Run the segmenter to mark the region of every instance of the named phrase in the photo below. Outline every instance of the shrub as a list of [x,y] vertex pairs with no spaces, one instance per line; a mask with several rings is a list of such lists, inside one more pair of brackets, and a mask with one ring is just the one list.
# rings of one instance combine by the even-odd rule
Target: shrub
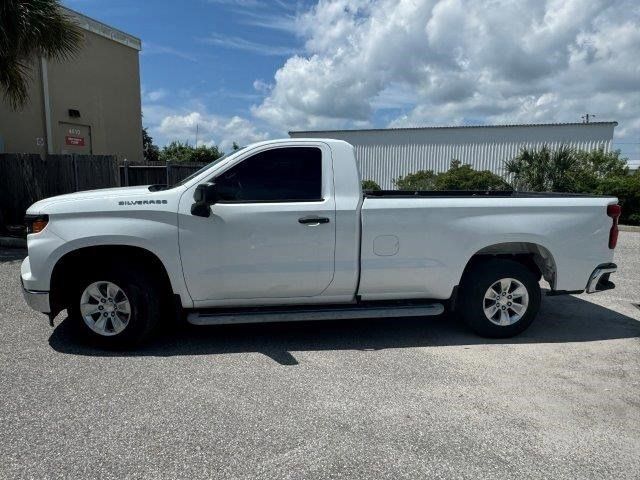
[[142,129],[143,151],[143,157],[145,161],[159,161],[160,154],[160,150],[153,142],[153,138],[148,134],[147,130],[144,126]]
[[467,164],[463,164],[458,160],[452,160],[449,171],[438,174],[435,179],[435,190],[501,190],[510,189],[510,186],[499,176],[488,170],[477,171]]
[[600,179],[618,176],[626,176],[629,172],[627,165],[627,158],[621,158],[621,154],[620,150],[605,152],[603,148],[590,151],[579,150],[575,152],[581,167],[588,172],[595,178]]
[[600,194],[615,196],[619,198],[622,209],[621,223],[640,224],[640,172],[630,176],[626,163],[619,150],[606,152],[602,149],[590,151],[575,150],[564,145],[553,151],[544,145],[541,149],[523,149],[517,157],[504,163],[508,171],[514,175],[513,185],[520,190]]
[[190,162],[209,163],[221,157],[224,154],[214,145],[209,147],[204,145],[193,147],[187,143],[183,143],[179,141],[174,141],[163,147],[160,153],[159,160],[165,162],[169,161],[176,162]]
[[375,181],[367,179],[362,181],[362,189],[365,190],[375,191],[379,191],[382,189],[381,188]]
[[216,145],[210,146],[200,145],[200,146],[193,148],[190,161],[192,162],[209,163],[221,157],[225,153],[218,149]]
[[421,170],[414,173],[411,173],[393,180],[394,185],[401,190],[435,190],[435,173],[431,170]]
[[505,163],[506,170],[513,175],[513,185],[517,190],[564,192],[576,192],[581,181],[579,177],[583,174],[578,167],[579,161],[577,156],[572,148],[565,146],[560,146],[557,150],[552,150],[546,145],[539,149],[522,149],[519,155]]
[[594,193],[605,195],[609,195],[618,197],[622,210],[620,221],[621,224],[640,225],[640,171],[636,171],[634,175],[617,176],[601,179]]
[[436,174],[431,170],[423,170],[395,179],[394,183],[397,188],[403,190],[492,190],[509,189],[510,187],[501,177],[487,170],[481,171],[477,171],[467,164],[463,164],[458,160],[453,159],[448,171]]

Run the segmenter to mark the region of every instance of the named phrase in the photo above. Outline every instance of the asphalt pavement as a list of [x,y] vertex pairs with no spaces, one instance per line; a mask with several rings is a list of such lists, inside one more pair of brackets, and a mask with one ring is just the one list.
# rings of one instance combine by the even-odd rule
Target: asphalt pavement
[[0,478],[170,478],[331,479],[509,478],[640,479],[640,309],[633,304],[640,304],[640,233],[621,232],[615,261],[619,264],[615,290],[598,294],[544,298],[540,315],[529,330],[515,339],[485,340],[468,333],[454,318],[393,319],[266,325],[182,328],[165,333],[145,348],[130,352],[105,352],[79,343],[61,314],[52,330],[45,316],[30,311],[20,295],[19,266],[25,251],[0,249]]

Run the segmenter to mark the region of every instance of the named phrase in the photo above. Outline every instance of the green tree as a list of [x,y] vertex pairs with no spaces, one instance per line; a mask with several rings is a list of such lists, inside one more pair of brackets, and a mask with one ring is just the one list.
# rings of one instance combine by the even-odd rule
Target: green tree
[[627,158],[622,158],[620,150],[605,152],[603,147],[598,149],[589,151],[581,150],[575,152],[583,166],[593,171],[597,177],[602,178],[613,176],[619,176],[626,175],[630,172],[627,166]]
[[601,180],[616,177],[624,177],[628,175],[629,171],[626,164],[627,159],[621,157],[620,149],[606,153],[602,147],[600,149],[588,151],[581,150],[575,152],[580,170],[580,174],[576,176],[577,184],[575,190],[578,192],[591,192],[597,190]]
[[382,189],[381,188],[375,181],[367,179],[362,181],[362,189],[364,190],[375,191],[379,191]]
[[451,163],[449,170],[436,176],[434,190],[504,190],[510,188],[508,184],[499,176],[488,170],[477,171],[467,164],[463,164],[458,160],[453,159]]
[[395,186],[401,190],[492,190],[507,189],[511,187],[499,176],[487,170],[481,171],[477,171],[467,164],[463,164],[457,159],[452,160],[448,171],[436,174],[431,170],[423,170],[400,177],[394,180]]
[[411,173],[393,180],[394,185],[400,190],[431,190],[435,189],[435,182],[436,174],[431,170],[421,170],[414,173]]
[[640,169],[632,175],[610,176],[611,177],[601,179],[593,193],[604,195],[609,195],[617,197],[622,208],[622,213],[620,219],[620,223],[625,224],[640,225]]
[[191,162],[209,163],[219,158],[224,154],[218,147],[214,145],[210,146],[201,145],[194,148],[191,155]]
[[554,150],[545,145],[539,149],[522,149],[519,155],[505,163],[507,171],[514,175],[513,183],[516,188],[522,190],[582,193],[589,193],[597,190],[600,180],[607,178],[627,176],[626,158],[621,158],[620,151],[606,152],[602,149],[588,151],[575,149],[565,146],[561,146]]
[[163,147],[160,153],[160,160],[165,162],[169,161],[176,162],[189,162],[208,163],[221,157],[223,153],[216,145],[210,146],[201,145],[197,147],[194,147],[185,142],[174,141]]
[[239,150],[241,148],[238,143],[234,141],[232,145],[232,150],[235,151]]
[[544,145],[541,149],[523,149],[518,156],[506,163],[507,170],[514,175],[514,185],[521,190],[600,194],[617,197],[622,207],[621,223],[640,224],[640,172],[630,176],[626,163],[627,159],[621,157],[620,151],[606,152],[602,149],[589,151],[575,150],[563,145],[554,151]]
[[579,167],[579,161],[574,149],[567,146],[561,146],[554,150],[545,145],[539,149],[522,149],[518,156],[511,160],[505,162],[506,170],[513,175],[513,183],[516,189],[521,190],[563,192],[575,192],[576,188],[584,174]]
[[147,130],[144,126],[142,130],[143,152],[143,156],[146,161],[158,161],[160,156],[160,151],[157,146],[153,144],[153,138],[148,134]]
[[193,149],[194,148],[187,143],[185,143],[178,141],[173,141],[161,148],[159,159],[164,162],[172,161],[173,162],[190,162]]
[[13,109],[22,109],[28,101],[28,86],[32,76],[33,61],[39,56],[54,60],[64,60],[73,56],[79,49],[83,36],[79,27],[65,15],[57,0],[1,0],[0,5],[0,86],[7,101]]

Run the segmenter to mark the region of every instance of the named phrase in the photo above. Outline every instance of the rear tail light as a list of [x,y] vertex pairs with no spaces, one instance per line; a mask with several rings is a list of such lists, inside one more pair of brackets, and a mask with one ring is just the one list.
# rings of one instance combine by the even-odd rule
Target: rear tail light
[[618,220],[621,214],[621,206],[616,204],[617,205],[607,205],[607,215],[612,218],[612,226],[610,230],[609,241],[609,248],[613,250],[616,246],[619,232],[618,225]]

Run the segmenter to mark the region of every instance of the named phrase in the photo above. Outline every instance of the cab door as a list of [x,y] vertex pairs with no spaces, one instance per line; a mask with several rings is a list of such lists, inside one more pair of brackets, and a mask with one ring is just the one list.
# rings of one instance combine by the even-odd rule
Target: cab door
[[243,299],[257,300],[293,299],[320,295],[331,283],[334,273],[335,229],[335,203],[333,193],[333,172],[330,148],[323,144],[300,146],[280,146],[251,152],[208,180],[215,182],[220,198],[211,208],[211,214],[208,218],[192,215],[190,211],[195,185],[183,194],[180,205],[180,249],[185,280],[189,291],[197,306],[224,304]]

